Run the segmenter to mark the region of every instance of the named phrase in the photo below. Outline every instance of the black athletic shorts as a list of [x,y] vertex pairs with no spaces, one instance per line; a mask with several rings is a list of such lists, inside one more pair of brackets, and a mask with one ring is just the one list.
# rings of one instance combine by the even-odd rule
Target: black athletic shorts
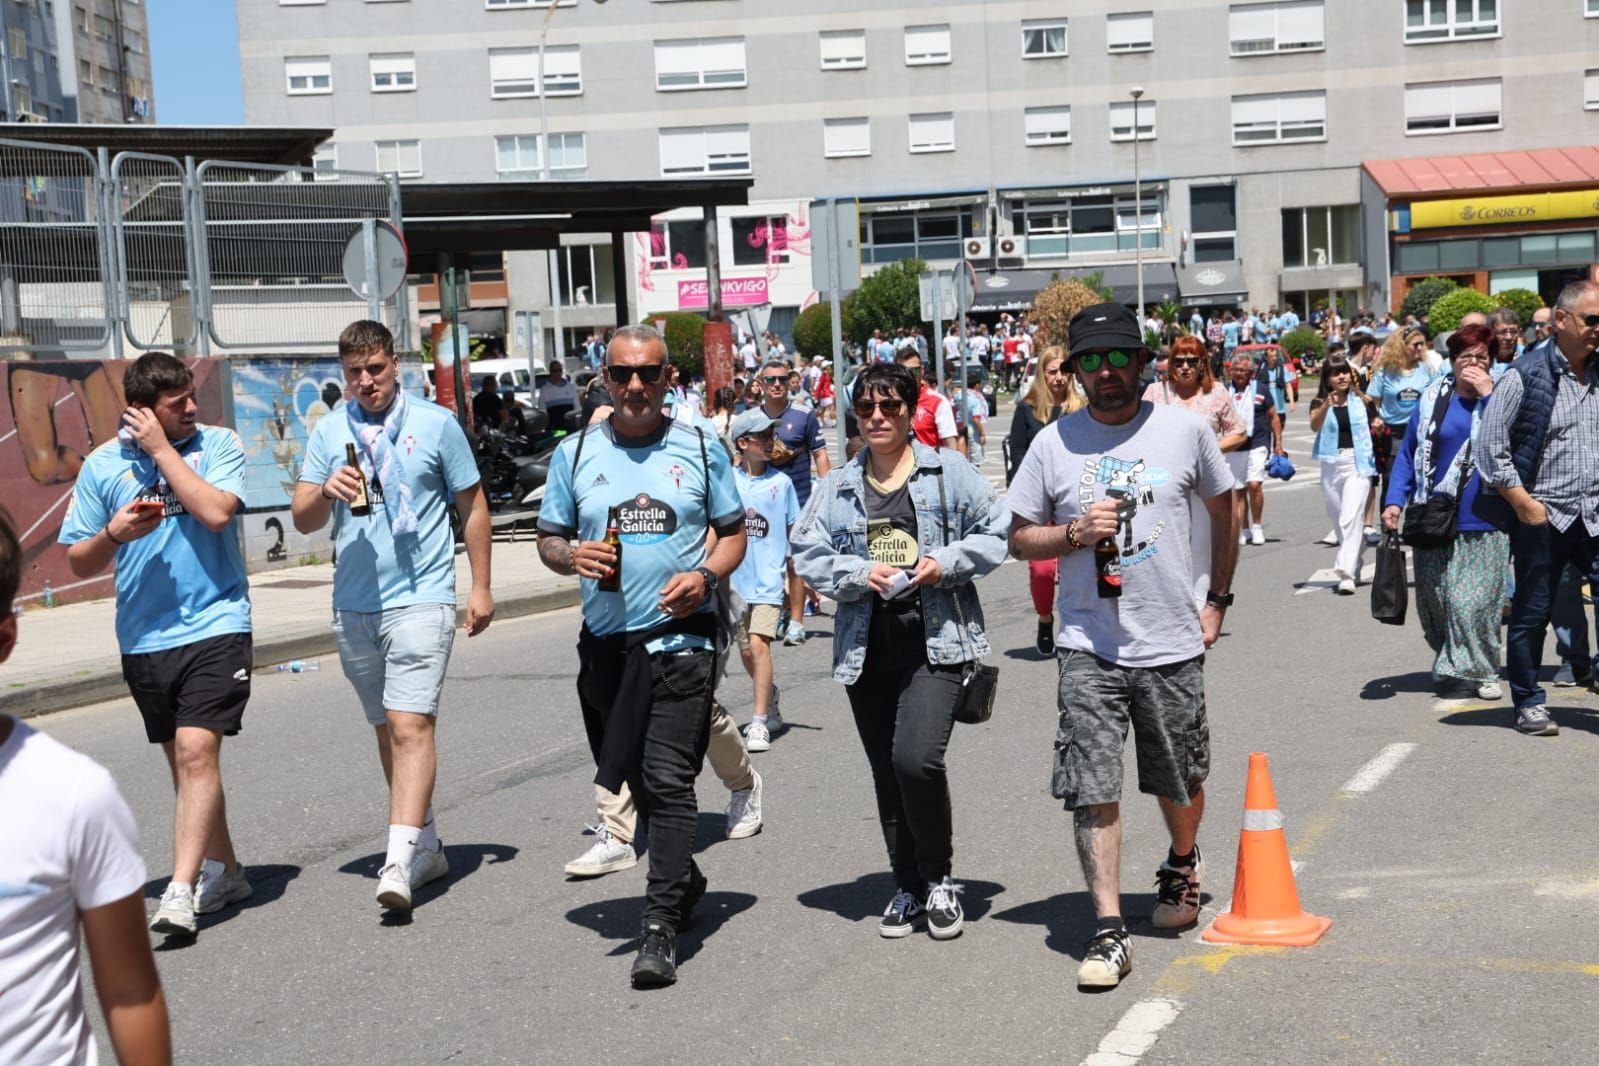
[[231,736],[240,732],[243,713],[249,697],[253,647],[249,632],[218,636],[164,651],[122,656],[123,676],[143,718],[148,740],[152,743],[172,742],[179,725],[212,729]]

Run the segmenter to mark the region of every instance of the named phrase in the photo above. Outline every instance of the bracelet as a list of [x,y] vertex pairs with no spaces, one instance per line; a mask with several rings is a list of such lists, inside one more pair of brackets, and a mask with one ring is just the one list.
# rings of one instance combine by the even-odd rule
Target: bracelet
[[114,545],[121,546],[125,545],[127,542],[121,541],[116,538],[109,532],[109,523],[102,531],[104,534]]
[[329,495],[326,490],[326,485],[325,483],[319,487],[319,491],[323,498],[329,500],[336,500],[336,497]]
[[1074,550],[1081,550],[1084,546],[1077,538],[1078,519],[1074,519],[1067,527],[1067,536],[1068,546]]

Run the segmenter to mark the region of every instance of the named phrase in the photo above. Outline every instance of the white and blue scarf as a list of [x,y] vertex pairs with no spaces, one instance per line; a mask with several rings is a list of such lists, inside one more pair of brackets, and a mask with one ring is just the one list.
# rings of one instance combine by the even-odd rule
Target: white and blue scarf
[[412,492],[394,444],[404,423],[408,409],[408,401],[403,389],[396,389],[395,399],[384,414],[368,412],[353,398],[345,406],[351,432],[357,441],[381,487],[385,506],[390,516],[391,533],[396,536],[417,533],[418,521],[413,505]]

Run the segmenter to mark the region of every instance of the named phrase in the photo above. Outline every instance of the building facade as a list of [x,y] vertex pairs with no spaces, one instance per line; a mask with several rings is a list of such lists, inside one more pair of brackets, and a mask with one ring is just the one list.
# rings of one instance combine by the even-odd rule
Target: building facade
[[[812,296],[808,203],[824,195],[859,199],[865,269],[915,254],[936,264],[972,259],[993,308],[1019,304],[1052,274],[1084,271],[1127,280],[1141,257],[1147,298],[1206,304],[1386,306],[1392,298],[1384,218],[1361,186],[1364,163],[1594,143],[1599,137],[1599,0],[1102,0],[910,5],[879,0],[801,0],[781,5],[750,0],[526,0],[237,0],[248,121],[337,128],[323,166],[396,170],[409,179],[433,181],[537,178],[545,166],[539,94],[544,92],[551,177],[753,174],[752,205],[717,219],[725,304],[770,302],[778,327]],[[642,313],[705,305],[703,221],[691,213],[664,218],[617,250],[602,236],[552,258],[533,254],[508,259],[507,333],[553,334],[558,319],[565,348],[603,321],[609,257],[623,253]],[[548,17],[542,86],[536,45]]]
[[29,0],[54,11],[64,62],[70,54],[72,68],[67,91],[73,95],[70,121],[101,124],[148,124],[156,121],[148,22],[144,0]]
[[42,122],[67,120],[70,112],[63,79],[71,79],[70,67],[64,75],[56,22],[51,6],[34,1],[19,3],[14,0],[4,0],[0,5],[0,122]]

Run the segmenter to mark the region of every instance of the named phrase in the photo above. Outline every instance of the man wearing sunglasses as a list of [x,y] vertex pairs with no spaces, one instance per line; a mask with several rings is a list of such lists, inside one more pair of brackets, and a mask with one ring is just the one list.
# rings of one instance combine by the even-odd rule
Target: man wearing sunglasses
[[[1060,419],[1035,439],[1010,486],[1011,551],[1021,559],[1059,558],[1057,597],[1060,723],[1051,790],[1073,812],[1077,851],[1098,920],[1078,973],[1079,987],[1112,988],[1131,970],[1130,943],[1120,907],[1120,820],[1123,750],[1129,725],[1137,736],[1139,790],[1157,795],[1171,839],[1170,851],[1157,870],[1157,898],[1151,922],[1158,928],[1180,928],[1198,921],[1202,867],[1196,840],[1210,759],[1203,673],[1204,653],[1219,637],[1237,555],[1231,474],[1209,425],[1189,412],[1139,400],[1138,375],[1148,357],[1135,315],[1120,304],[1099,304],[1074,315],[1068,333],[1075,372],[1090,406]],[[1203,610],[1196,604],[1189,534],[1196,497],[1211,527],[1210,587]],[[1103,599],[1096,590],[1095,545],[1112,541],[1120,563],[1120,597]]]
[[1599,358],[1599,284],[1580,280],[1565,287],[1554,306],[1554,334],[1525,352],[1499,379],[1482,420],[1479,448],[1483,481],[1498,493],[1480,493],[1474,509],[1478,516],[1510,533],[1515,582],[1507,640],[1507,673],[1517,713],[1516,728],[1524,734],[1542,736],[1559,733],[1545,706],[1546,692],[1537,682],[1555,589],[1568,562],[1592,577],[1599,543]]
[[[730,637],[719,624],[713,597],[746,553],[745,518],[728,456],[712,432],[663,416],[668,352],[661,334],[649,326],[619,328],[607,350],[605,376],[613,407],[609,417],[564,440],[554,454],[538,524],[539,554],[547,568],[583,579],[577,691],[588,739],[598,767],[595,783],[615,795],[625,782],[650,827],[648,888],[640,944],[631,975],[635,988],[658,987],[676,982],[676,932],[686,926],[708,882],[691,857],[698,819],[694,785],[705,755],[711,713],[716,655]],[[622,553],[603,540],[613,511],[617,517]],[[601,591],[598,583],[620,567],[620,591]]]

